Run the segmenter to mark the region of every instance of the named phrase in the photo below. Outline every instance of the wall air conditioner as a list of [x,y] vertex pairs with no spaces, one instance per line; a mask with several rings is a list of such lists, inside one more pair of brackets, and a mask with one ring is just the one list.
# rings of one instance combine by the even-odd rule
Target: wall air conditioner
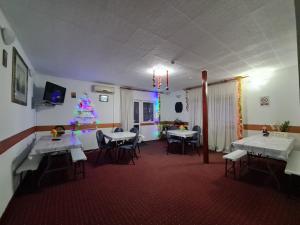
[[94,92],[106,94],[114,94],[114,87],[105,86],[99,85],[93,85],[92,87],[92,91]]

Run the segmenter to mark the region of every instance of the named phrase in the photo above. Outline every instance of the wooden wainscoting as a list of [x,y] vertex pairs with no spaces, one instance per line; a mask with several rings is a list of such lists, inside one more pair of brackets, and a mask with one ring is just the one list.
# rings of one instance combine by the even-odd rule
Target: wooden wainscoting
[[[16,144],[23,140],[32,134],[36,132],[43,131],[51,131],[56,125],[45,125],[41,126],[34,126],[27,129],[23,131],[9,137],[1,141],[0,142],[0,154],[4,153]],[[91,124],[81,125],[79,130],[86,129],[107,128],[121,127],[120,126],[122,125],[119,123],[107,123],[105,124],[97,124],[99,125]],[[64,126],[66,130],[70,130],[72,126],[68,125],[61,125]]]
[[0,154],[4,153],[6,151],[19,142],[20,142],[35,132],[35,127],[32,127],[9,137],[1,141],[0,142]]
[[[272,129],[270,125],[266,125],[254,124],[244,124],[243,127],[244,125],[244,130],[250,130],[261,131],[263,126],[266,126],[267,128],[267,130],[271,131]],[[291,133],[300,133],[300,126],[289,126],[289,128],[288,132]]]

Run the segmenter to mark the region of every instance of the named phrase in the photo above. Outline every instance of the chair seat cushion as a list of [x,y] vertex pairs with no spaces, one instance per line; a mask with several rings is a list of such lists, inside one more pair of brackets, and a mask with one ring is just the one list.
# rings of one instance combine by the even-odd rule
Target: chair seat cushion
[[133,145],[131,144],[127,144],[119,146],[121,149],[128,149],[129,150],[133,148]]
[[181,141],[177,139],[169,139],[169,143],[181,143]]

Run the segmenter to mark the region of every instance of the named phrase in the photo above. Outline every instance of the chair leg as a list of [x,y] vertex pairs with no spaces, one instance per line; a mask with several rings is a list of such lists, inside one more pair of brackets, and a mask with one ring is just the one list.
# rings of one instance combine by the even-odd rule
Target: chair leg
[[133,151],[135,150],[131,150],[130,152],[129,150],[133,164],[135,165],[134,158],[134,152]]
[[234,179],[236,179],[236,171],[235,162],[233,160],[232,164],[233,163],[232,167],[233,166]]
[[138,156],[136,152],[136,149],[133,150],[134,156],[137,160],[138,158]]
[[139,143],[137,143],[137,146],[139,154],[141,154],[140,147]]
[[201,147],[197,146],[196,145],[198,154],[200,157],[200,148]]
[[74,180],[76,180],[76,179],[77,175],[76,177],[77,173],[77,163],[75,161],[74,166]]
[[228,163],[228,160],[226,158],[225,163],[225,176],[227,177],[228,168],[227,170]]
[[83,178],[85,178],[85,163],[86,162],[82,161],[82,166]]
[[95,164],[97,164],[99,160],[101,155],[102,155],[102,150],[99,149],[99,151],[96,158]]
[[169,150],[169,143],[167,143],[167,147],[166,152],[168,156]]

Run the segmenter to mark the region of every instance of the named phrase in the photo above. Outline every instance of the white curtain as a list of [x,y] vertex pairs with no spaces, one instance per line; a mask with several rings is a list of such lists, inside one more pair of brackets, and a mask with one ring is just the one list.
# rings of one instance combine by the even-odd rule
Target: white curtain
[[202,89],[200,88],[196,88],[194,89],[188,90],[188,102],[189,108],[188,106],[189,116],[189,127],[191,130],[193,126],[197,125],[201,127],[202,130]]
[[219,151],[224,151],[226,152],[230,150],[230,146],[232,142],[237,139],[237,125],[236,121],[237,111],[237,98],[236,94],[237,88],[236,81],[226,83],[217,85],[209,86],[208,91],[208,125],[209,149]]
[[121,99],[120,97],[121,113],[121,120],[122,128],[126,131],[130,130],[133,126],[133,95],[132,90],[122,89],[120,91]]

